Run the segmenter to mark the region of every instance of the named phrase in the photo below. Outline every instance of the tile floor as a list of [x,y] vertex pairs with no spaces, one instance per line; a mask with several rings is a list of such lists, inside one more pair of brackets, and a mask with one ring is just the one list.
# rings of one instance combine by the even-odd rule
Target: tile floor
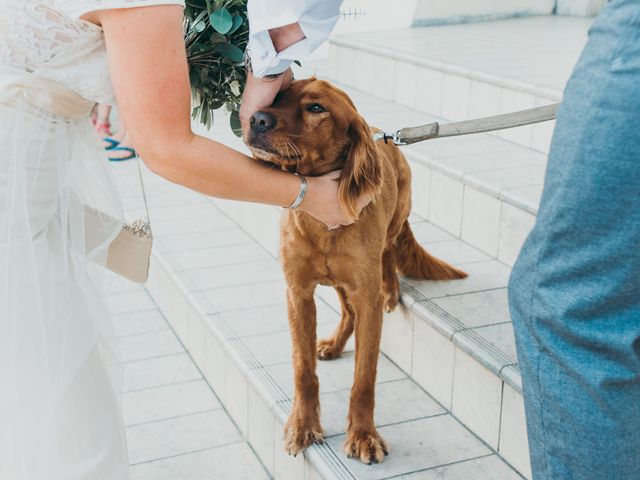
[[122,403],[128,441],[132,480],[259,480],[271,478],[250,445],[242,435],[178,338],[143,287],[134,284],[110,274],[108,284],[112,315],[115,331],[120,340],[125,379]]

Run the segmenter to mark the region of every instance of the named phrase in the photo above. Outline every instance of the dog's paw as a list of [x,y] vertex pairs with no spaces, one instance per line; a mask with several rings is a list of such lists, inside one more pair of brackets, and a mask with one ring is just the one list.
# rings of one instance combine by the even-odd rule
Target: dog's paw
[[368,433],[359,433],[349,432],[344,443],[344,449],[348,457],[353,458],[359,458],[364,464],[381,463],[389,452],[389,449],[382,437],[375,431]]
[[284,433],[284,443],[285,451],[290,455],[296,456],[296,455],[309,446],[315,443],[323,443],[324,439],[323,435],[323,431],[320,425],[310,426],[306,425],[295,418],[290,417],[285,426]]
[[384,284],[382,290],[383,302],[384,308],[386,313],[391,313],[400,303],[400,298],[399,285],[390,285]]
[[333,339],[329,338],[330,339],[322,339],[317,342],[317,355],[318,359],[323,360],[331,360],[337,358],[341,353],[341,348],[340,350],[337,348]]
[[399,304],[399,295],[389,295],[385,297],[384,303],[385,307],[384,306],[385,310],[386,313],[390,313],[394,311]]

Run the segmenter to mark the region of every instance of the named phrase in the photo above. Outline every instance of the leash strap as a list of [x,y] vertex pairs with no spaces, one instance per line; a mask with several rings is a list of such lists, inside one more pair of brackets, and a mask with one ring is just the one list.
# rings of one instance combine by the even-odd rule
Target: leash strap
[[395,145],[407,145],[431,139],[488,132],[518,127],[548,121],[555,119],[560,103],[549,105],[516,112],[465,121],[442,124],[435,122],[420,126],[403,128],[391,134],[384,132],[378,132],[373,135],[374,141],[382,140],[386,142],[391,139]]

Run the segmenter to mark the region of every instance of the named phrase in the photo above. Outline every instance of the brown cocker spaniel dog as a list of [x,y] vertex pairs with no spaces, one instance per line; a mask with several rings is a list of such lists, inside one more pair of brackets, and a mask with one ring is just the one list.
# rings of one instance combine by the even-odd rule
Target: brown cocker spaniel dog
[[[272,106],[253,115],[245,139],[255,157],[301,175],[315,176],[342,169],[339,181],[339,198],[343,208],[358,222],[333,230],[302,211],[288,210],[283,216],[281,228],[281,257],[287,283],[288,314],[292,340],[295,392],[292,412],[285,428],[285,449],[295,455],[313,443],[322,441],[323,431],[320,422],[319,383],[315,371],[317,358],[327,360],[339,356],[351,334],[355,332],[356,343],[354,380],[351,392],[345,452],[350,457],[355,457],[366,463],[382,462],[389,449],[375,428],[374,415],[376,372],[384,311],[391,312],[399,303],[399,273],[419,279],[441,280],[465,278],[466,274],[427,253],[415,240],[408,222],[411,206],[411,175],[407,161],[395,145],[372,142],[372,132],[347,95],[325,81],[311,79],[294,82],[288,90],[278,95]],[[340,324],[330,337],[316,342],[316,312],[314,293],[317,285],[333,286],[341,299],[342,313]],[[375,199],[357,215],[357,199],[366,192]]]

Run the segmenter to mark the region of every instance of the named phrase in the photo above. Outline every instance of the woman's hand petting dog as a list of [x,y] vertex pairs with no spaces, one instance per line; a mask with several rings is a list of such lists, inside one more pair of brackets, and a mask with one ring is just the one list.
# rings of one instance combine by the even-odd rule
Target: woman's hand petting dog
[[[354,223],[355,219],[347,213],[338,200],[339,196],[339,179],[341,171],[337,170],[324,175],[306,178],[308,187],[308,191],[299,209],[306,212],[332,229]],[[255,112],[271,105],[277,94],[289,88],[293,79],[291,68],[279,76],[274,78],[267,77],[263,78],[257,78],[249,71],[240,112],[241,125],[244,132],[248,132],[251,117]],[[364,193],[357,201],[356,210],[358,215],[363,208],[371,202],[372,196]]]
[[[337,228],[336,226],[353,224],[355,220],[347,216],[343,208],[336,200],[338,196],[339,179],[341,174],[341,170],[337,170],[318,177],[307,177],[308,188],[308,192],[299,208],[325,224],[331,229]],[[371,194],[363,194],[358,198],[357,205],[357,213],[359,214],[363,208],[371,202],[372,198]]]

